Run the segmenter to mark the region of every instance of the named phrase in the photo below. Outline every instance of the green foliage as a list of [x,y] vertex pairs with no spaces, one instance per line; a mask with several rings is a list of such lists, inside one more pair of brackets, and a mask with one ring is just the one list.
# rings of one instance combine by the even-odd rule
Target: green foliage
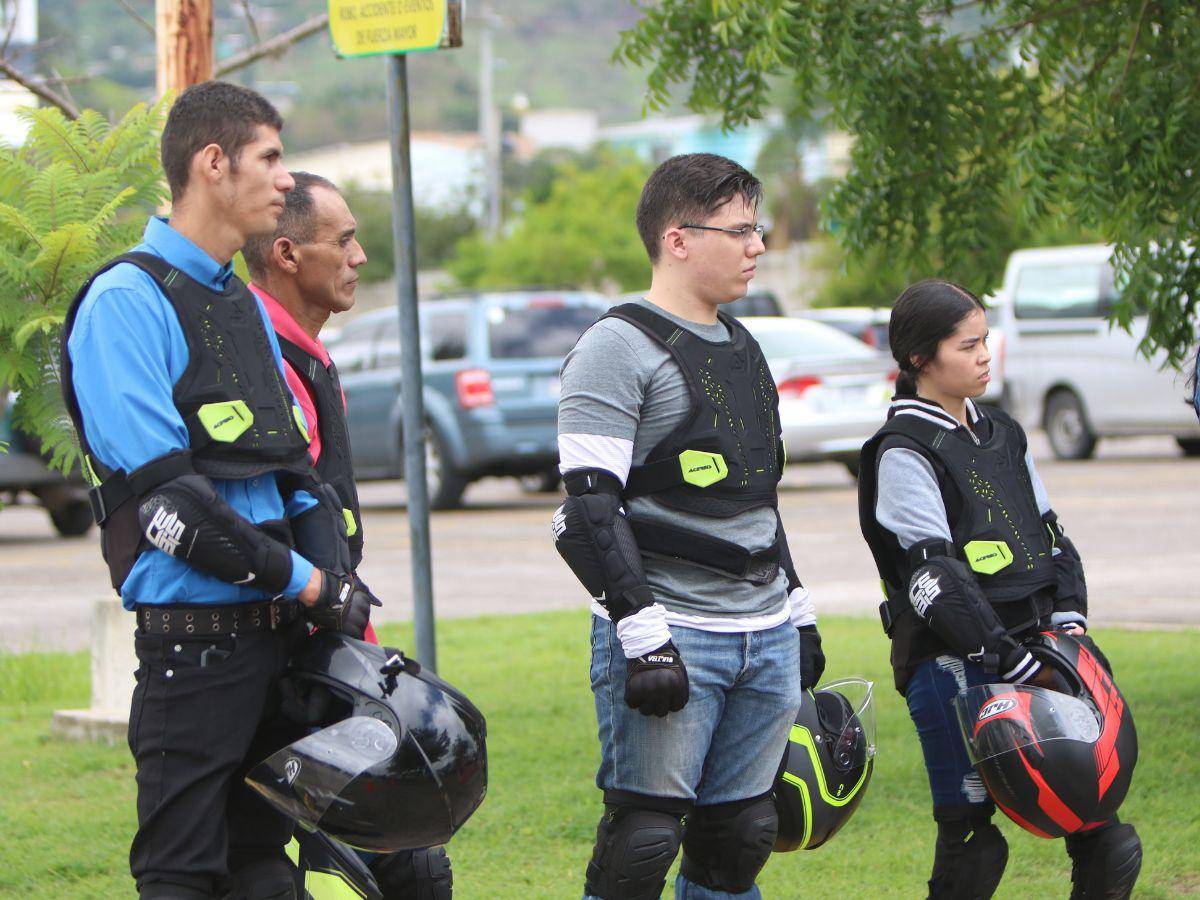
[[21,148],[0,147],[0,385],[19,394],[13,413],[15,423],[38,441],[55,466],[68,472],[77,457],[77,442],[62,403],[58,359],[60,330],[68,304],[88,275],[104,261],[136,243],[144,223],[142,215],[166,198],[158,161],[158,141],[166,105],[136,106],[114,125],[94,110],[85,110],[77,121],[70,121],[56,108],[21,110],[31,129]]
[[[394,273],[394,251],[392,225],[392,199],[390,193],[365,189],[351,182],[343,188],[343,194],[357,223],[357,236],[367,256],[368,262],[359,269],[361,280],[365,283],[389,280]],[[421,270],[441,268],[453,254],[455,243],[475,230],[476,222],[466,208],[444,211],[417,206],[415,210],[417,266]]]
[[[831,110],[833,122],[856,136],[849,175],[833,193],[828,209],[848,250],[861,261],[874,252],[990,290],[1002,277],[1000,254],[988,254],[979,269],[978,247],[998,244],[997,225],[1010,198],[1021,197],[1020,219],[1034,231],[1054,225],[1058,216],[1115,244],[1118,276],[1129,284],[1114,318],[1125,326],[1139,307],[1150,311],[1145,353],[1162,346],[1176,365],[1194,342],[1200,291],[1200,264],[1189,245],[1200,223],[1200,184],[1193,171],[1200,147],[1200,7],[1189,0],[1093,0],[1077,4],[1024,0],[986,0],[979,4],[932,0],[666,0],[642,6],[643,18],[619,43],[617,58],[649,69],[646,103],[658,109],[678,91],[696,111],[719,111],[729,127],[762,115],[774,80],[785,78],[797,111]],[[962,29],[967,6],[974,27]]]
[[479,234],[460,241],[448,269],[462,285],[470,287],[497,287],[540,284],[567,285],[600,289],[614,285],[625,291],[647,286],[650,275],[648,259],[633,224],[640,191],[649,171],[640,161],[628,156],[603,153],[591,168],[581,168],[575,161],[562,165],[546,191],[539,177],[524,194],[522,212],[505,235],[493,241]]

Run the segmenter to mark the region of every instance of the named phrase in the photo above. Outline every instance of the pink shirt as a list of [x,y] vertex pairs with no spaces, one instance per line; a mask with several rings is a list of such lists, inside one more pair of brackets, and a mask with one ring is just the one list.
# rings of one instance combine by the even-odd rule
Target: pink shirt
[[[248,287],[263,303],[276,333],[295,344],[318,359],[328,368],[331,361],[327,351],[319,339],[312,338],[302,329],[287,310],[261,287],[251,283]],[[314,399],[307,385],[285,357],[284,362],[285,379],[303,412],[310,436],[309,450],[314,466],[320,456],[321,446],[317,412]],[[368,622],[363,639],[374,644],[380,643],[372,624]],[[345,396],[343,391],[342,400],[345,408]]]
[[[320,340],[310,337],[279,302],[258,285],[251,283],[249,288],[262,302],[277,334],[295,344],[318,359],[327,368],[331,361],[327,351]],[[310,437],[309,450],[314,466],[320,457],[321,445],[318,418],[314,398],[306,383],[295,370],[290,362],[285,357],[284,364],[285,378],[304,415]]]

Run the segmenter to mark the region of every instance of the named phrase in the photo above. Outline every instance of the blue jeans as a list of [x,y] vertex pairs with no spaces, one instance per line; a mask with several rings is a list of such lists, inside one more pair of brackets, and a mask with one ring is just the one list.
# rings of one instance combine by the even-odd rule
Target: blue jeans
[[933,801],[935,817],[990,811],[994,808],[978,774],[969,759],[952,702],[958,693],[981,684],[995,683],[999,678],[986,674],[978,664],[948,654],[920,663],[907,686],[905,697],[921,743]]
[[[799,640],[795,628],[787,623],[765,631],[725,634],[672,626],[672,638],[688,671],[690,697],[684,709],[663,718],[644,716],[624,703],[627,665],[613,624],[593,616],[591,675],[602,755],[596,783],[603,790],[617,790],[692,801],[701,806],[755,797],[771,789],[801,700]],[[735,897],[751,900],[760,896],[757,887],[738,895],[710,891],[679,876],[675,887],[678,900],[706,900]]]

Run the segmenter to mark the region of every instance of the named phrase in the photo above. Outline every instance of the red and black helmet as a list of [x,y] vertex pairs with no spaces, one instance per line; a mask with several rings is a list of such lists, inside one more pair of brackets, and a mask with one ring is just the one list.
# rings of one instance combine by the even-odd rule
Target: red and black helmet
[[1130,710],[1113,680],[1106,660],[1089,638],[1078,639],[1062,633],[1044,632],[1027,642],[1031,653],[1054,671],[1062,692],[1028,685],[994,684],[975,687],[956,697],[957,712],[969,753],[992,800],[1017,824],[1040,837],[1053,838],[1088,830],[1112,818],[1126,795],[1137,758],[1137,735]]

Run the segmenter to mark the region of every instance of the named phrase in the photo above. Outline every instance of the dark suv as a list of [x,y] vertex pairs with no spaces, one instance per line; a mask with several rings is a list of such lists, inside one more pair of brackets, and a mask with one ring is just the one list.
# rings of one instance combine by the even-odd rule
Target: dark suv
[[80,536],[87,533],[93,522],[91,508],[87,498],[86,487],[76,468],[70,477],[64,477],[60,472],[50,469],[36,449],[36,444],[13,426],[11,415],[13,401],[11,395],[7,400],[0,399],[0,444],[0,496],[6,504],[14,504],[25,494],[30,494],[48,513],[54,528],[60,536]]
[[[557,461],[556,423],[560,365],[578,338],[611,304],[601,295],[579,292],[496,292],[421,301],[420,308],[426,437],[426,459],[431,506],[437,510],[456,507],[468,483],[488,475],[554,477]],[[346,398],[356,477],[361,481],[403,477],[403,448],[398,316],[394,307],[362,314],[328,342],[328,350],[338,366]]]

